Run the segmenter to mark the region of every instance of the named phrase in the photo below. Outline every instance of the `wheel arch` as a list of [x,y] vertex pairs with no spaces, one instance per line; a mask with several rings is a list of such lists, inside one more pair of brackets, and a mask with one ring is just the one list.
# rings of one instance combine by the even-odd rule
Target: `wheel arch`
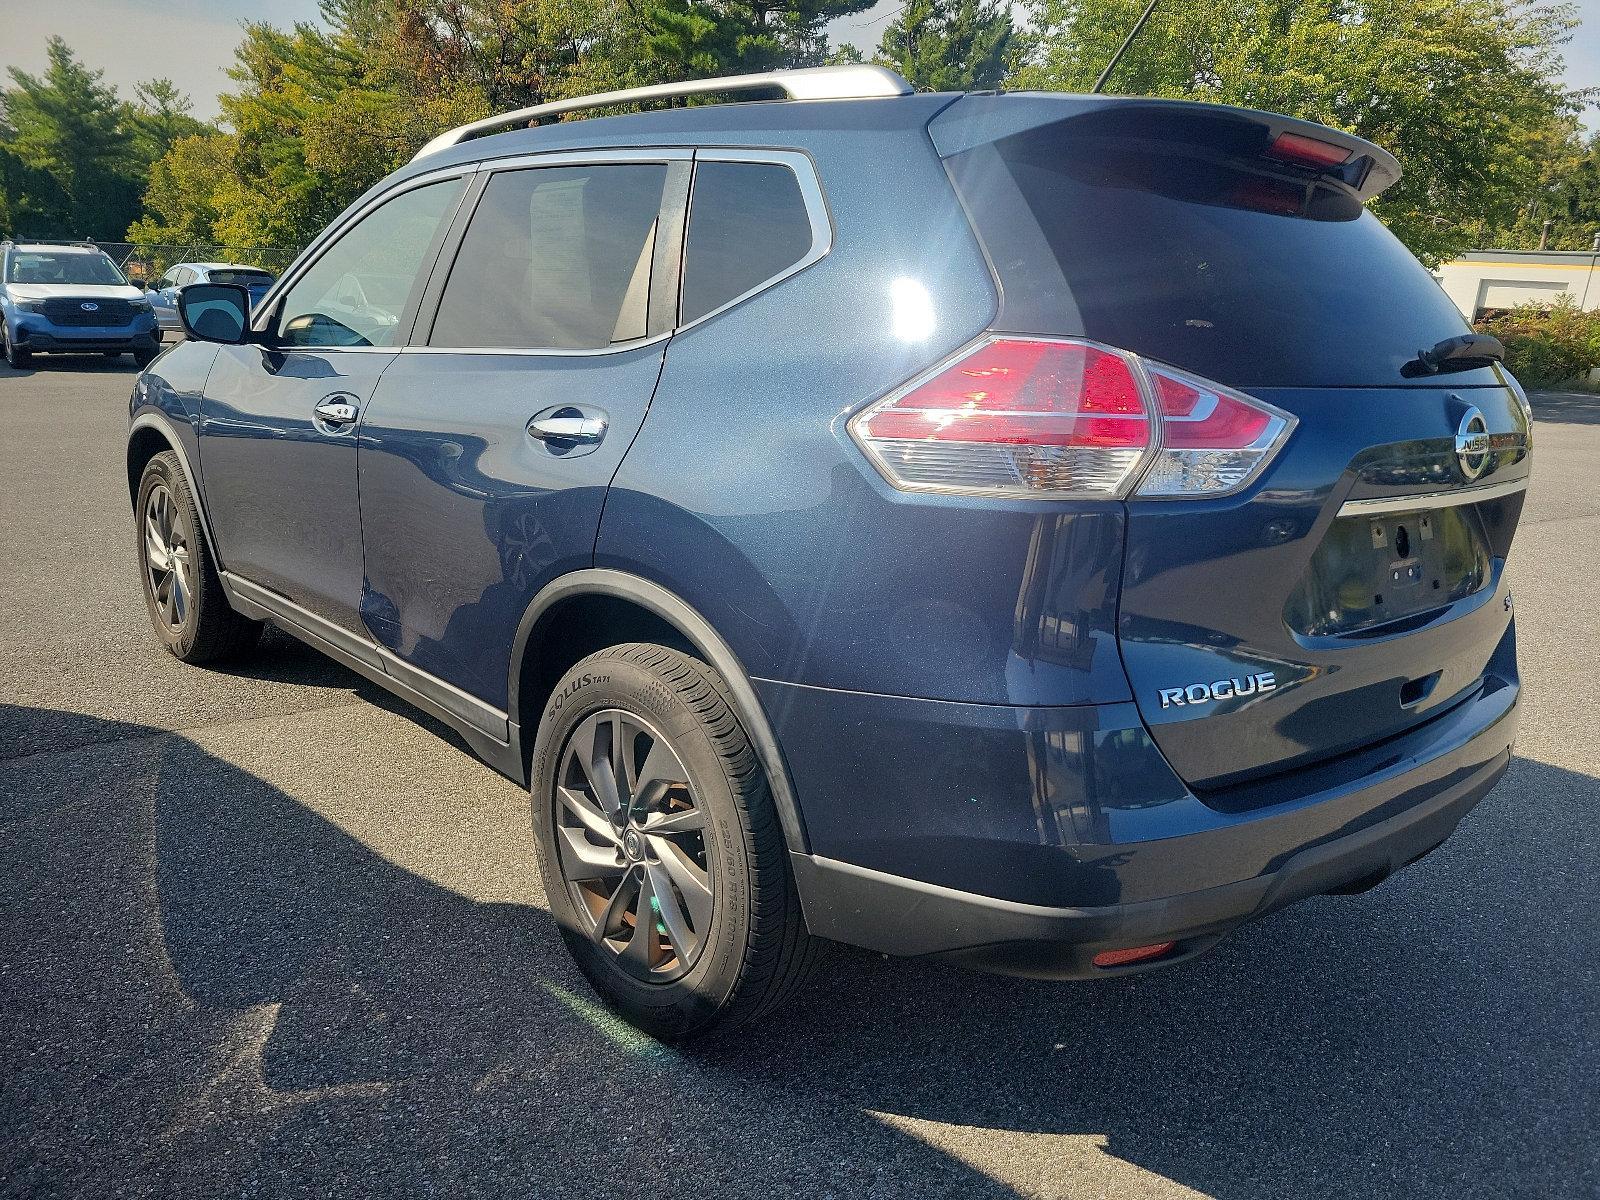
[[521,619],[512,650],[508,697],[511,725],[519,731],[524,772],[530,783],[533,748],[544,703],[563,673],[588,654],[621,641],[656,641],[695,654],[719,672],[728,685],[737,712],[766,774],[790,852],[808,852],[804,823],[781,748],[740,660],[705,618],[674,593],[647,579],[607,567],[577,570],[554,580],[538,593]]
[[156,455],[169,450],[175,454],[195,502],[207,548],[213,563],[220,572],[224,562],[218,553],[198,476],[193,467],[182,440],[169,418],[158,410],[148,409],[136,415],[130,426],[126,454],[130,507],[137,507],[140,481],[146,466]]

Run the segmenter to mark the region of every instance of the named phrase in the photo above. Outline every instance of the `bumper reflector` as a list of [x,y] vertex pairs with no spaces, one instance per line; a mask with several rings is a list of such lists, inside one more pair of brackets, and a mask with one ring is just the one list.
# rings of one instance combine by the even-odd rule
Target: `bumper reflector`
[[1091,961],[1095,967],[1104,968],[1118,967],[1151,960],[1163,957],[1175,948],[1176,943],[1170,941],[1145,946],[1106,951],[1096,954]]

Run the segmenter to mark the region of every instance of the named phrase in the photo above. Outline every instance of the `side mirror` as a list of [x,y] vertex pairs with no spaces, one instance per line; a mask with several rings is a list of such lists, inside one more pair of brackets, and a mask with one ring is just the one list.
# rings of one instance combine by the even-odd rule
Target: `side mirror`
[[226,344],[245,344],[249,339],[249,323],[250,303],[247,290],[242,286],[230,284],[204,284],[196,283],[178,289],[177,308],[186,336],[197,340]]
[[131,284],[141,291],[148,291],[150,287],[149,283],[142,277],[135,277],[130,280]]

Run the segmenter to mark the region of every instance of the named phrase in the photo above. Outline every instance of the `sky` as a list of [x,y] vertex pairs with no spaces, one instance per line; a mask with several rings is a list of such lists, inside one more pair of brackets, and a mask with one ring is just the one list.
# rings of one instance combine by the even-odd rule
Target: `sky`
[[[167,76],[192,98],[195,116],[210,120],[218,114],[216,95],[230,87],[226,74],[243,20],[268,20],[280,26],[317,17],[317,0],[47,0],[0,0],[0,70],[14,66],[37,73],[45,64],[45,41],[53,34],[64,36],[88,65],[105,71],[105,79],[127,95],[135,82],[154,76]],[[1575,87],[1600,85],[1600,0],[1578,0],[1584,23],[1566,49],[1568,85]],[[901,0],[880,0],[871,11],[832,22],[828,31],[834,43],[849,42],[870,53]],[[1586,124],[1600,130],[1600,107],[1591,106]]]

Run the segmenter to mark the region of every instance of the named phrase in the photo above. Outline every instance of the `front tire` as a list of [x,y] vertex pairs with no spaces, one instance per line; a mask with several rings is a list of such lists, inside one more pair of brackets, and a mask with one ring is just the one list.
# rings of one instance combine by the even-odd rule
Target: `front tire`
[[14,369],[24,369],[31,365],[32,355],[30,351],[15,346],[10,337],[3,322],[0,322],[0,341],[3,345],[5,361]]
[[556,686],[540,722],[531,777],[533,823],[547,899],[568,948],[595,989],[630,1022],[659,1039],[677,1040],[744,1023],[779,1005],[810,972],[816,945],[805,930],[779,820],[766,780],[720,676],[703,661],[660,645],[632,643],[610,647],[579,661]]
[[136,508],[136,534],[143,589],[152,626],[159,641],[172,654],[187,663],[202,664],[240,656],[255,646],[262,624],[239,615],[229,605],[203,535],[199,511],[175,452],[167,451],[153,456],[142,473]]

